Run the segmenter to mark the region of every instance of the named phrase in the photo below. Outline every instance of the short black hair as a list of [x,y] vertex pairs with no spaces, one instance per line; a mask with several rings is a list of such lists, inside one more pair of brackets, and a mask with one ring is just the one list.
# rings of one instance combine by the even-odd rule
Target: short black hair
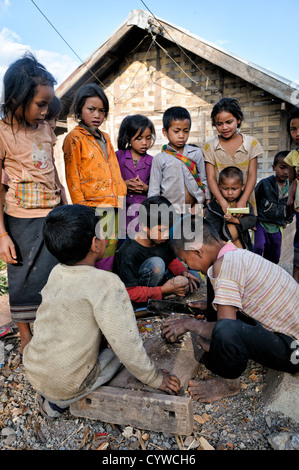
[[273,164],[273,166],[276,166],[278,162],[279,159],[281,158],[285,159],[290,152],[291,151],[285,150],[287,151],[281,151],[277,153],[274,157]]
[[179,106],[169,108],[164,112],[163,117],[163,127],[167,132],[172,123],[172,121],[179,120],[183,120],[188,119],[190,124],[190,129],[191,127],[191,118],[190,114],[187,109],[184,108]]
[[221,184],[223,178],[231,178],[238,177],[240,181],[240,184],[243,185],[243,173],[238,167],[230,166],[225,168],[220,172],[219,177],[219,184]]
[[139,212],[138,219],[140,224],[145,226],[148,228],[152,228],[158,225],[165,225],[171,228],[175,217],[175,212],[173,207],[169,200],[162,196],[153,196],[144,200],[141,204],[139,208]]
[[77,91],[74,97],[73,102],[71,108],[72,113],[75,115],[75,119],[80,120],[81,116],[82,109],[85,103],[88,98],[97,97],[102,100],[105,111],[105,117],[107,117],[109,110],[109,102],[107,97],[104,91],[98,85],[94,83],[90,83],[82,86]]
[[[214,227],[205,219],[202,216],[196,215],[187,214],[178,221],[177,224],[180,224],[180,237],[175,237],[171,239],[170,245],[174,252],[178,253],[183,250],[186,250],[186,245],[191,243],[196,242],[197,239],[202,240],[203,243],[210,246],[216,243],[222,243],[218,233]],[[195,231],[199,228],[203,232],[200,234]],[[187,225],[188,230],[184,230]],[[186,234],[191,236],[187,238]]]
[[238,124],[238,128],[241,127],[242,122],[244,118],[244,116],[239,103],[236,99],[232,98],[223,98],[215,104],[212,110],[211,115],[212,124],[216,127],[216,116],[223,111],[227,112],[232,114],[236,119],[242,121]]
[[53,209],[46,217],[43,233],[45,244],[50,253],[61,263],[68,265],[73,265],[85,258],[89,251],[92,243],[93,237],[96,236],[96,228],[98,221],[95,213],[95,209],[82,205],[75,204],[69,205],[59,206]]
[[152,136],[151,145],[153,145],[155,140],[155,129],[152,121],[145,116],[140,114],[135,114],[137,115],[127,116],[122,122],[119,130],[118,139],[118,150],[125,150],[129,145],[131,140],[137,133],[139,130],[139,136],[141,136],[146,129],[149,128]]

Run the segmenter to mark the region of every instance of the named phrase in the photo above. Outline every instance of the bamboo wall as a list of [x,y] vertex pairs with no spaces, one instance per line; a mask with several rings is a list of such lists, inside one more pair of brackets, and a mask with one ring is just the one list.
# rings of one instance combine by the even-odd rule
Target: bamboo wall
[[[273,158],[277,151],[288,149],[288,140],[286,130],[286,113],[282,110],[284,106],[280,100],[234,75],[197,56],[189,54],[191,62],[177,46],[165,40],[162,49],[148,39],[141,45],[139,49],[124,59],[120,68],[112,73],[104,82],[106,86],[105,91],[108,97],[110,105],[110,111],[107,121],[102,127],[104,131],[108,132],[116,149],[117,136],[119,127],[123,118],[128,115],[140,113],[149,117],[154,123],[157,136],[155,144],[149,152],[154,156],[160,151],[162,145],[166,143],[162,133],[162,114],[169,106],[182,106],[188,109],[192,118],[192,125],[189,142],[202,147],[208,138],[215,134],[215,130],[211,125],[210,115],[213,106],[221,97],[233,97],[239,101],[244,114],[245,119],[242,125],[242,132],[255,136],[261,143],[264,149],[264,154],[258,163],[258,179],[272,174],[272,164]],[[60,148],[63,138],[60,136],[56,151],[56,156],[60,169],[60,174],[63,170]],[[68,129],[74,127],[74,122],[70,118]],[[163,44],[161,39],[158,44]]]

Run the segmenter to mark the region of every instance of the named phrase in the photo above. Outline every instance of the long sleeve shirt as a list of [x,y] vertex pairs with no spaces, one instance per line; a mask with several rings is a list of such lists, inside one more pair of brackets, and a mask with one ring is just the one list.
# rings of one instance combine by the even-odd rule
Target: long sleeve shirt
[[136,302],[145,302],[149,299],[162,299],[162,295],[161,286],[150,287],[139,284],[139,270],[143,262],[152,257],[159,257],[165,262],[165,266],[171,271],[174,276],[181,275],[188,269],[174,255],[169,248],[168,242],[150,247],[144,247],[135,240],[128,238],[126,241],[117,252],[116,255],[118,274],[125,285],[129,294],[131,301]]
[[65,163],[66,179],[70,195],[73,203],[81,204],[93,207],[104,206],[123,207],[124,199],[127,192],[127,187],[122,177],[117,158],[116,156],[108,134],[102,132],[107,144],[107,154],[94,136],[86,129],[80,126],[76,126],[65,138],[63,148]]
[[47,283],[42,292],[42,303],[37,312],[33,338],[24,350],[23,360],[28,380],[38,392],[52,400],[68,400],[81,395],[98,379],[99,375],[105,377],[113,375],[119,366],[114,370],[105,370],[115,366],[116,361],[108,363],[101,371],[98,357],[101,341],[105,337],[115,354],[133,376],[156,389],[162,384],[162,373],[157,370],[145,350],[139,334],[133,309],[126,288],[117,275],[88,266],[68,266],[59,264],[52,270]]
[[[184,213],[185,195],[185,187],[199,204],[203,203],[204,194],[192,175],[186,165],[175,157],[165,152],[157,154],[153,159],[149,185],[148,197],[159,195],[166,197],[174,206],[177,212]],[[201,149],[186,144],[184,147],[183,155],[189,158],[195,162],[198,174],[205,187],[205,198],[210,200],[210,192],[208,186],[205,168],[204,158]]]

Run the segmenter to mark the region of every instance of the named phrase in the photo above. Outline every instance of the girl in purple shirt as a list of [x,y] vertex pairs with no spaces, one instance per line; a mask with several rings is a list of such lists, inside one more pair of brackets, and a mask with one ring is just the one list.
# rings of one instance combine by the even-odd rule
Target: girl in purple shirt
[[[127,186],[126,207],[126,215],[121,217],[122,237],[132,236],[139,231],[138,218],[138,210],[140,205],[147,197],[148,187],[152,162],[153,157],[147,154],[148,149],[154,144],[155,138],[155,131],[153,123],[145,116],[138,114],[131,116],[127,116],[122,122],[119,130],[118,141],[118,150],[116,152],[122,176]],[[125,230],[123,226],[122,219],[125,224]]]

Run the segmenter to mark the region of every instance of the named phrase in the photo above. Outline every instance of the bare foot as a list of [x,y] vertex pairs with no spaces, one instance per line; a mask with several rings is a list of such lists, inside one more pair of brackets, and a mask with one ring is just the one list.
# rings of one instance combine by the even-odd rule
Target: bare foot
[[211,403],[217,401],[226,397],[233,396],[238,394],[240,390],[240,379],[226,379],[219,377],[207,380],[190,380],[189,383],[188,391],[193,399],[200,402],[204,402]]
[[196,341],[205,352],[209,352],[211,339],[205,338],[197,334],[195,334],[195,339]]

